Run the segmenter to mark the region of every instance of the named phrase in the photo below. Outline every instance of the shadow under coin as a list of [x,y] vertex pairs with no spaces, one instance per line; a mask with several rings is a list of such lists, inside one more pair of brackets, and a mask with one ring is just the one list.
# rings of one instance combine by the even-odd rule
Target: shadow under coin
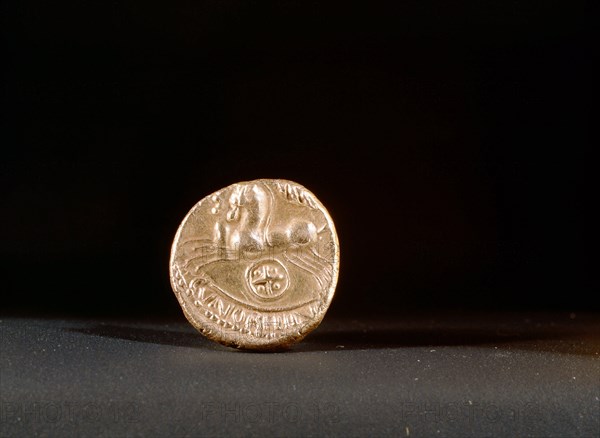
[[196,331],[192,329],[188,331],[184,329],[170,329],[139,327],[126,325],[110,324],[96,324],[88,327],[76,328],[68,328],[67,331],[88,335],[128,341],[180,347],[195,348],[200,348],[204,349],[213,347],[220,348],[221,346],[209,340]]
[[[479,324],[475,323],[470,326],[443,323],[430,326],[413,321],[409,323],[400,322],[396,323],[358,324],[354,321],[338,321],[333,324],[324,324],[306,337],[302,342],[285,349],[275,350],[276,353],[294,353],[330,351],[383,349],[421,347],[482,346],[521,349],[535,351],[550,351],[556,353],[600,356],[600,337],[597,330],[597,324],[587,323],[574,326],[548,325],[541,328],[518,324],[500,329],[493,324]],[[114,339],[179,347],[206,349],[218,351],[241,351],[231,348],[225,347],[206,338],[192,328],[181,324],[175,324],[169,327],[143,327],[135,324],[98,323],[85,327],[64,329],[72,332]]]

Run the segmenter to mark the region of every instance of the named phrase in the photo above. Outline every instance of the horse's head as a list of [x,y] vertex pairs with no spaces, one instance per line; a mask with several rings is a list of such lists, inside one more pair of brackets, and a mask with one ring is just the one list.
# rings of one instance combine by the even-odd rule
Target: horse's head
[[236,186],[229,198],[229,209],[226,218],[228,222],[236,222],[245,217],[253,223],[261,222],[266,217],[270,200],[268,191],[258,183],[240,185]]

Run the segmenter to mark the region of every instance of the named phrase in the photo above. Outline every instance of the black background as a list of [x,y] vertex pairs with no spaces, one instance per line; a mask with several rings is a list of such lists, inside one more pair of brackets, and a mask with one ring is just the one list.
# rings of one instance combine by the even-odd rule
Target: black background
[[172,316],[181,314],[168,280],[168,257],[174,233],[186,212],[205,195],[234,182],[264,177],[293,179],[313,191],[328,208],[337,226],[341,247],[341,274],[331,313],[397,312],[409,309],[592,309],[592,283],[586,251],[588,228],[583,210],[592,200],[586,193],[591,58],[583,2],[447,2],[439,1],[368,2],[359,7],[343,2],[172,1],[154,4],[143,1],[76,1],[14,1],[3,4],[3,67],[0,262],[3,288],[2,311],[37,314]]

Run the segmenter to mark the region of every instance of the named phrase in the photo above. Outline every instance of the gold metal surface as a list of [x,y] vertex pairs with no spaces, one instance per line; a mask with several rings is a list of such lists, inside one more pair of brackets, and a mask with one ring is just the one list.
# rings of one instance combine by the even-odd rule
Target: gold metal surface
[[239,348],[267,350],[285,347],[301,340],[321,322],[334,295],[339,269],[339,244],[333,222],[326,209],[312,193],[297,183],[285,180],[260,179],[231,185],[204,198],[194,206],[184,219],[177,232],[171,249],[170,268],[171,284],[185,315],[192,325],[207,337],[225,345]]

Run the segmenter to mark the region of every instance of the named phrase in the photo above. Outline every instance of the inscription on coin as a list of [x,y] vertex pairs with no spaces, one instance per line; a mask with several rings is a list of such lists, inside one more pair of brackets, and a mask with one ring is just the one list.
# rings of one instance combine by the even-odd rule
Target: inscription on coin
[[216,192],[197,203],[184,219],[177,232],[172,247],[170,265],[171,284],[186,317],[197,329],[208,337],[229,346],[252,349],[271,349],[288,346],[300,340],[320,323],[333,297],[339,269],[339,245],[333,222],[326,209],[313,194],[299,184],[290,181],[262,179],[234,184]]

